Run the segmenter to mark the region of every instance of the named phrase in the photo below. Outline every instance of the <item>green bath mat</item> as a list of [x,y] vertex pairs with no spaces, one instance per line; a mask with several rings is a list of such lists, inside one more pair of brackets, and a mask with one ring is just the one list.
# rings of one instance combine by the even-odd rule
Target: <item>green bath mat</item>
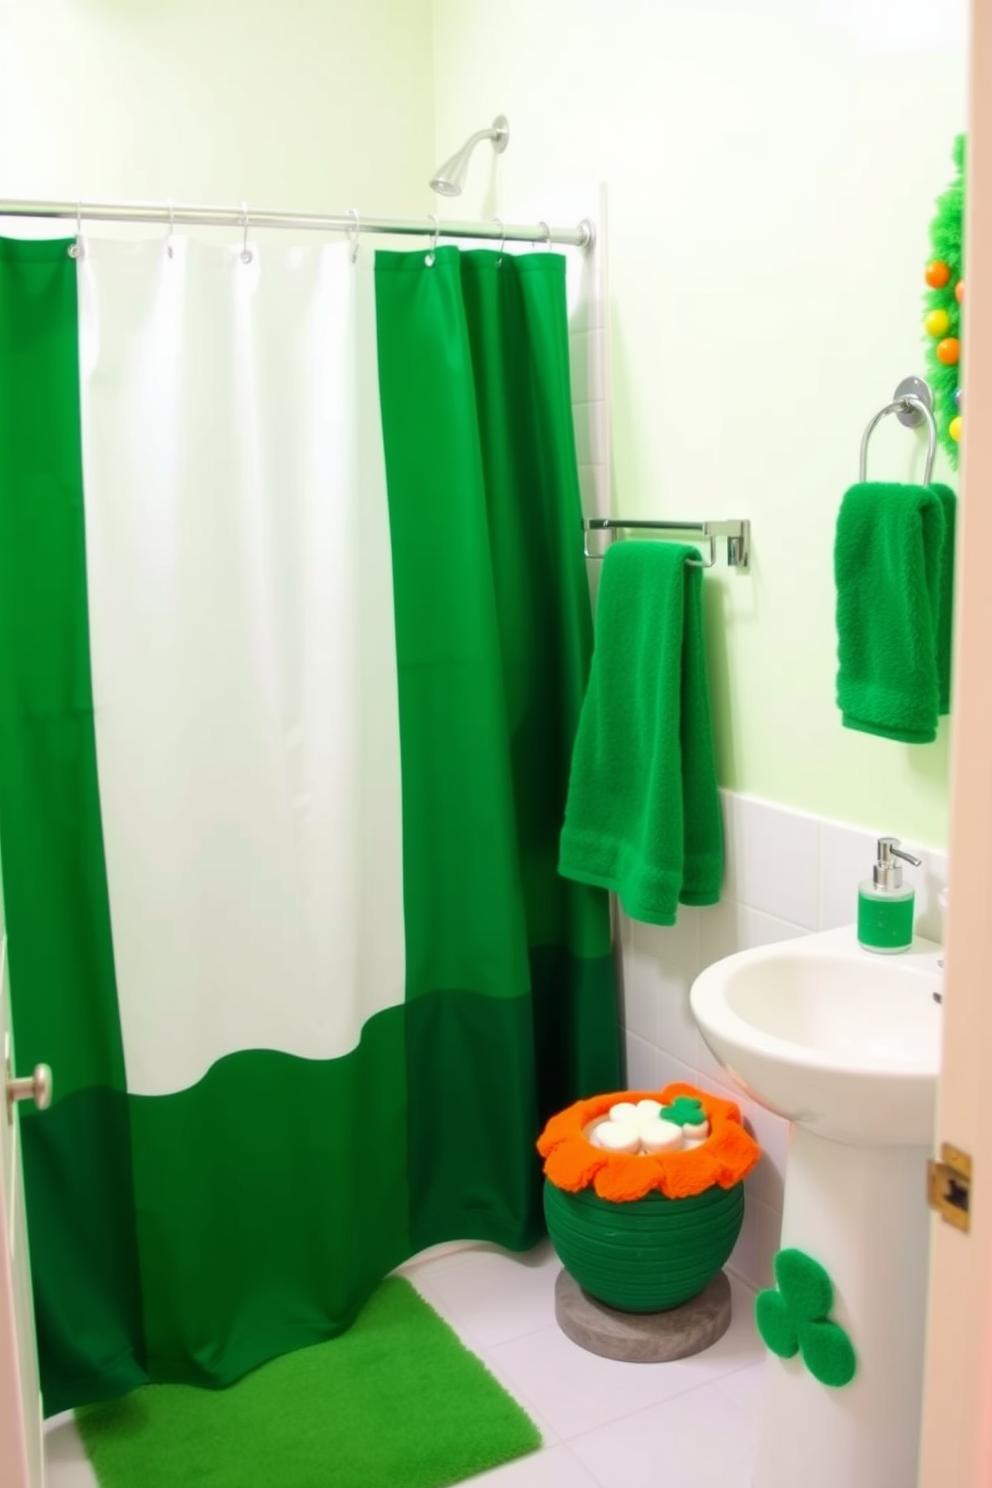
[[339,1338],[275,1359],[226,1389],[214,1392],[181,1385],[148,1385],[119,1400],[77,1410],[77,1425],[102,1488],[442,1488],[536,1449],[542,1443],[537,1427],[407,1281],[390,1277],[376,1291],[350,1330]]

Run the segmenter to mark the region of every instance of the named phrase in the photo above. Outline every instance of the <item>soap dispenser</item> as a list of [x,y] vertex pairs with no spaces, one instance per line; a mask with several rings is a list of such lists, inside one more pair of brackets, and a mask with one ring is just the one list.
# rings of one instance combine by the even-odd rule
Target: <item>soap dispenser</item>
[[864,880],[859,884],[857,934],[859,944],[867,950],[880,953],[894,953],[907,949],[913,940],[915,891],[912,885],[903,883],[900,859],[915,866],[921,866],[921,860],[899,849],[898,838],[884,837],[877,842],[877,857],[872,880]]

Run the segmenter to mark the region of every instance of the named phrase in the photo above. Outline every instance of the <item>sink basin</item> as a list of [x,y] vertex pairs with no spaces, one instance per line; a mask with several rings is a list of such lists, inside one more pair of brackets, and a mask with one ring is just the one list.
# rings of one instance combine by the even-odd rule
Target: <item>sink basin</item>
[[801,1251],[824,1267],[832,1284],[831,1319],[846,1331],[856,1353],[857,1374],[842,1390],[824,1388],[798,1356],[770,1354],[754,1488],[902,1488],[917,1481],[918,1447],[929,1235],[925,1188],[926,1161],[932,1143],[941,1040],[939,945],[918,939],[907,952],[886,956],[863,951],[850,927],[734,954],[706,969],[692,985],[691,1007],[706,1042],[736,1083],[763,1105],[794,1122],[785,1177],[781,1247]]
[[941,1040],[941,1010],[933,994],[941,989],[940,946],[918,938],[908,952],[882,956],[859,948],[853,926],[734,954],[703,971],[690,992],[693,1013],[707,1044],[735,1081],[760,1103],[818,1135],[852,1144],[924,1145],[932,1138]]

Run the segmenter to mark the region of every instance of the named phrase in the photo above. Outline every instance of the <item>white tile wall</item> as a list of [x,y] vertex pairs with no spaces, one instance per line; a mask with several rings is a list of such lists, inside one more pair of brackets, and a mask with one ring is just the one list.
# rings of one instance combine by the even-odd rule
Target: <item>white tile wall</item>
[[[783,1190],[790,1132],[788,1123],[757,1105],[732,1086],[695,1027],[688,1000],[692,981],[705,966],[737,951],[855,922],[859,881],[871,876],[878,836],[898,828],[859,829],[730,792],[722,792],[727,858],[722,902],[709,909],[680,909],[678,923],[671,929],[645,925],[620,914],[624,1023],[630,1088],[651,1088],[679,1079],[738,1102],[748,1128],[764,1150],[762,1160],[748,1181],[744,1227],[729,1266],[753,1288],[770,1284],[772,1258],[780,1243]],[[921,869],[905,867],[906,880],[916,888],[916,931],[935,940],[943,940],[942,913],[937,899],[947,880],[947,854],[906,840],[905,849],[924,860]]]
[[609,323],[606,226],[607,222],[606,183],[587,183],[564,188],[515,220],[532,221],[538,209],[565,223],[589,219],[595,224],[596,240],[591,250],[567,249],[566,287],[568,308],[570,373],[572,405],[582,509],[585,517],[606,516],[610,513],[611,460]]

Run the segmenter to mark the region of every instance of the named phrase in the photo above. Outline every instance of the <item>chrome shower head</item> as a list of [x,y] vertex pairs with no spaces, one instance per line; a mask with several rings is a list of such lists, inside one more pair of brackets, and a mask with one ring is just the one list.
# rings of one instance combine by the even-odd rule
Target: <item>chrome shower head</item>
[[495,118],[491,127],[474,133],[463,146],[436,171],[430,182],[431,188],[442,196],[458,196],[462,191],[471,154],[476,144],[485,139],[491,140],[495,153],[502,153],[506,148],[509,137],[509,129],[506,116],[500,115]]

